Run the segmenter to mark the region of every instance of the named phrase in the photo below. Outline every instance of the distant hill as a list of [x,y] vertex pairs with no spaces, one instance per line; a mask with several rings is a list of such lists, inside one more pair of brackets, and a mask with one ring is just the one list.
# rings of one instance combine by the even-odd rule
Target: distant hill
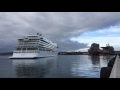
[[12,52],[6,52],[4,53],[0,53],[0,55],[12,55],[14,53]]

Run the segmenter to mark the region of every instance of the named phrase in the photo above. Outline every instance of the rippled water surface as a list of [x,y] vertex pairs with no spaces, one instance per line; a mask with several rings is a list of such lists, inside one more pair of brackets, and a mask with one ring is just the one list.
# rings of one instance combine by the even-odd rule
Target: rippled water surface
[[107,65],[108,60],[114,56],[97,56],[79,55],[59,55],[56,57],[43,58],[35,59],[11,59],[7,58],[10,56],[0,56],[0,78],[100,78],[100,71],[101,67],[106,67]]

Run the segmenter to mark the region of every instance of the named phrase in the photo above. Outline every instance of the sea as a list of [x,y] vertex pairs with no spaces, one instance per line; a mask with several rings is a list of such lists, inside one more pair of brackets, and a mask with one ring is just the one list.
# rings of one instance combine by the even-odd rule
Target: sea
[[58,55],[55,57],[50,57],[35,59],[9,59],[10,55],[3,55],[5,56],[0,56],[0,78],[100,78],[100,71],[102,67],[107,67],[107,63],[108,63],[110,59],[114,57],[114,55],[108,56],[98,56],[80,55]]

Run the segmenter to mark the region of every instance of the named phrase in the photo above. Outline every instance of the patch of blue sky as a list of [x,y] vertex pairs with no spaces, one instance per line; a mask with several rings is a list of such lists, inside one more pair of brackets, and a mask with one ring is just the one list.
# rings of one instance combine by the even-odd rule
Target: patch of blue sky
[[88,43],[88,47],[89,46],[93,43],[99,43],[101,47],[102,46],[106,46],[107,43],[108,45],[108,43],[113,46],[115,46],[115,48],[118,48],[120,45],[119,41],[120,43],[120,26],[115,26],[113,27],[112,25],[111,27],[97,30],[95,31],[90,31],[92,32],[88,31],[90,32],[85,32],[81,35],[77,37],[73,37],[69,40],[76,41],[77,41],[81,43]]
[[119,37],[120,35],[120,26],[115,26],[113,27],[112,25],[111,27],[103,29],[100,29],[95,31],[83,32],[85,33],[77,37],[72,37],[71,40],[75,41],[81,39],[87,39],[99,37]]

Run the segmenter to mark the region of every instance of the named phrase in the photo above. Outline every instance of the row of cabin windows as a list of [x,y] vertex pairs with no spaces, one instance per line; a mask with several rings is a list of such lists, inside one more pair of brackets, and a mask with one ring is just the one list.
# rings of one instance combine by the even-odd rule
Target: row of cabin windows
[[[45,42],[46,43],[51,43],[49,42],[48,42],[42,39],[29,39],[27,42],[31,41],[29,42],[35,42],[40,40],[41,41]],[[23,40],[19,40],[19,42],[23,42]]]
[[[36,43],[34,42],[38,43],[39,41],[29,41],[25,42],[18,42],[19,44],[28,43]],[[44,41],[40,41],[40,42],[41,43],[45,43],[49,44],[49,43]]]
[[[39,40],[28,40],[30,41],[26,41],[29,42],[38,42]],[[51,43],[43,40],[40,40],[40,42],[43,43],[49,43],[47,44]],[[19,43],[26,43],[23,41],[19,41]]]
[[52,46],[36,46],[32,45],[34,46],[17,46],[17,48],[23,48],[21,47],[26,48],[24,47],[29,48],[31,47],[36,48],[34,47],[38,48],[36,47],[43,48],[56,48]]
[[26,50],[24,51],[29,50],[34,50],[47,51],[53,51],[53,49],[43,48],[38,49],[26,48],[28,49],[24,48],[23,49],[19,48],[15,49],[18,50]]
[[37,52],[36,53],[40,51],[15,51],[15,53],[32,53],[35,52],[33,53]]
[[22,45],[16,45],[21,47],[24,46],[29,46],[27,47],[32,46],[38,46],[38,44],[31,44],[27,45],[29,44],[26,44]]
[[40,40],[46,43],[50,43],[49,42],[42,40]]
[[[27,52],[26,51],[23,51],[21,52],[21,51],[15,52],[15,53],[39,53],[40,51],[27,51]],[[48,52],[51,52],[51,51],[48,51]],[[55,52],[55,51],[52,51],[52,52]],[[42,50],[41,50],[42,51]]]
[[[24,50],[26,51],[15,51],[15,53],[22,53],[20,52],[25,53],[29,52],[28,53],[32,52],[36,52],[45,51],[49,51],[50,53],[50,50],[39,50],[41,51],[34,50],[28,51]],[[53,50],[52,52],[54,52]]]
[[32,44],[37,43],[39,42],[18,42],[18,44],[29,44],[34,43]]
[[39,45],[42,45],[51,46],[49,45],[53,46],[53,45],[49,43],[50,44],[46,43],[39,43]]
[[38,40],[29,40],[25,41],[17,41],[20,42],[31,42],[40,41]]
[[30,39],[26,41],[22,40],[17,41],[20,42],[33,42],[37,41],[38,43],[39,39],[34,39],[36,40],[32,39]]
[[[34,45],[35,42],[38,43],[38,41],[29,41],[31,42],[28,41],[27,43],[25,42],[20,42],[17,44],[21,45],[25,44],[30,44],[33,43]],[[41,44],[50,44],[47,42],[41,42]]]
[[21,48],[23,49],[20,48],[15,49],[18,50],[37,50],[39,49],[30,48],[25,49],[27,48]]
[[36,47],[43,48],[57,48],[54,46],[48,45],[50,46],[46,45],[37,45],[39,46],[34,45],[26,46],[28,45],[24,46],[18,46],[15,48],[25,47],[23,48],[27,47],[26,48],[34,47],[38,48]]
[[24,43],[35,42],[40,42],[36,40],[37,41],[30,40],[32,41],[28,41],[18,42],[20,43]]
[[39,45],[50,46],[51,46],[58,47],[54,45],[49,43],[39,43]]
[[32,45],[34,46],[17,46],[17,48],[23,48],[21,47],[25,48],[26,47],[27,48],[34,47],[38,48],[36,47],[43,48],[51,48],[53,47],[44,46],[40,45],[42,46],[38,46]]
[[[37,47],[46,47],[51,48],[55,48],[55,46],[53,46],[49,44],[50,45],[40,45]],[[31,45],[28,45],[24,46],[26,45],[22,46],[17,46],[20,47],[36,47],[36,45],[34,44],[29,44]]]

